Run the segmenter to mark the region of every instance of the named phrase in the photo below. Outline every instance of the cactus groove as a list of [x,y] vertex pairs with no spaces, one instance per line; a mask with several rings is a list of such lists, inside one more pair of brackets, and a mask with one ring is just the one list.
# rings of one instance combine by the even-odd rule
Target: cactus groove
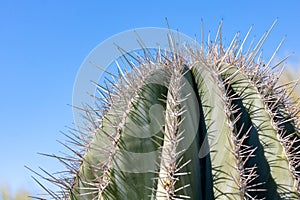
[[125,53],[123,59],[132,70],[125,70],[120,67],[118,74],[112,75],[114,80],[105,85],[98,85],[99,93],[99,110],[86,110],[86,116],[90,117],[91,127],[86,127],[89,133],[73,132],[73,136],[67,135],[71,143],[80,146],[80,150],[65,146],[75,154],[66,158],[53,156],[66,165],[68,172],[61,177],[56,177],[47,172],[47,177],[37,174],[61,187],[61,192],[56,192],[46,189],[52,199],[87,200],[163,200],[188,199],[197,200],[230,199],[300,199],[300,164],[299,101],[290,97],[292,84],[278,85],[280,75],[281,63],[273,65],[273,55],[268,63],[263,62],[260,53],[263,45],[273,27],[274,23],[258,42],[256,46],[251,45],[246,52],[243,48],[250,31],[244,40],[240,41],[237,34],[227,49],[222,45],[221,23],[215,42],[210,42],[206,45],[202,44],[199,49],[178,46],[174,36],[170,34],[170,50],[159,50],[155,56],[144,48],[145,55],[136,57],[132,54]]

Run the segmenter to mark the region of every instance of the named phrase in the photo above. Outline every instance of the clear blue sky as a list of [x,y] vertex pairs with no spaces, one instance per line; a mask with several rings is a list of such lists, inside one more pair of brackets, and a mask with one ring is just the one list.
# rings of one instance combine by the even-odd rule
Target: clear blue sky
[[57,153],[64,150],[56,140],[66,140],[58,131],[67,131],[66,125],[72,126],[72,110],[67,104],[72,104],[72,91],[77,71],[84,59],[94,47],[107,38],[125,30],[142,27],[166,27],[165,17],[167,17],[171,27],[192,37],[196,34],[200,36],[200,21],[203,17],[205,24],[205,31],[215,33],[220,19],[224,20],[223,34],[228,44],[235,32],[241,31],[241,35],[245,35],[249,27],[254,24],[253,32],[250,37],[261,36],[278,16],[279,21],[264,48],[264,54],[267,59],[285,34],[288,38],[279,52],[278,57],[283,57],[290,53],[295,52],[294,57],[288,61],[298,68],[300,61],[300,28],[299,24],[300,16],[300,4],[299,0],[273,1],[254,0],[250,1],[200,1],[193,1],[189,0],[181,1],[160,1],[156,0],[148,1],[100,1],[92,0],[88,1],[28,0],[0,0],[0,6],[0,159],[0,184],[7,184],[14,190],[18,188],[25,188],[36,194],[40,190],[30,177],[32,173],[25,169],[24,164],[35,169],[41,166],[53,172],[62,168],[56,161],[37,155],[37,152],[50,153]]

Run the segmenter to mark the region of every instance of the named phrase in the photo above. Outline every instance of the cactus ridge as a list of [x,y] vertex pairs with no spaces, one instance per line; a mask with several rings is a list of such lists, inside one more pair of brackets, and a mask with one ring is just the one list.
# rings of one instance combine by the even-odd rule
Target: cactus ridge
[[[54,192],[44,187],[52,199],[97,199],[101,200],[138,199],[164,200],[187,199],[300,199],[300,168],[299,101],[289,97],[297,83],[293,82],[279,86],[278,80],[283,69],[281,67],[286,58],[273,66],[273,60],[283,42],[283,39],[268,62],[262,61],[261,48],[275,25],[276,20],[255,46],[252,42],[248,50],[244,51],[244,45],[253,27],[251,27],[243,40],[239,40],[238,32],[227,48],[223,45],[221,22],[214,42],[205,45],[203,36],[200,49],[177,45],[175,35],[169,34],[169,49],[165,50],[158,49],[155,54],[148,49],[142,47],[143,55],[125,52],[122,48],[118,47],[124,54],[116,64],[118,70],[117,74],[106,73],[111,77],[102,85],[97,84],[98,92],[96,109],[90,106],[84,107],[86,126],[78,129],[72,129],[70,134],[66,134],[70,144],[63,144],[75,155],[69,155],[65,158],[49,154],[67,166],[68,171],[57,177],[43,170],[46,175],[36,174],[60,187],[62,192]],[[76,145],[75,149],[69,145]]]

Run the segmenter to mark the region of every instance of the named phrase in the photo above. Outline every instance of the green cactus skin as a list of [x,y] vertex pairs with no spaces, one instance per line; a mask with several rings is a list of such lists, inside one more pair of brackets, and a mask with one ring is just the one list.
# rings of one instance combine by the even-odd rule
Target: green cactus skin
[[[170,35],[170,53],[159,54],[157,59],[149,61],[151,57],[147,55],[135,65],[131,64],[132,71],[119,71],[118,79],[109,86],[98,86],[103,95],[102,104],[105,105],[97,117],[91,117],[94,125],[87,139],[83,139],[80,134],[74,133],[73,143],[83,147],[83,153],[69,148],[77,155],[76,159],[55,157],[66,164],[72,175],[70,179],[56,178],[49,174],[51,180],[62,188],[62,193],[57,193],[47,190],[53,199],[88,200],[161,200],[190,199],[195,200],[230,199],[300,199],[300,181],[300,142],[299,128],[296,123],[299,119],[299,104],[289,97],[290,86],[278,86],[280,64],[271,66],[272,58],[269,63],[263,64],[259,55],[262,46],[274,25],[270,29],[254,48],[250,47],[246,54],[242,55],[244,40],[241,44],[236,36],[227,49],[222,46],[220,29],[215,43],[209,44],[204,51],[204,44],[200,49],[180,48],[175,45],[174,37]],[[87,111],[88,116],[92,116],[94,111]]]

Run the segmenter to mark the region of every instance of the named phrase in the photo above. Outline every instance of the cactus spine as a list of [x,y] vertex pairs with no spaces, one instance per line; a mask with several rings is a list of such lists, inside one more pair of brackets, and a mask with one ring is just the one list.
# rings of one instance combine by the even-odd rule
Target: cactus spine
[[[118,75],[113,75],[116,80],[105,87],[98,85],[101,96],[101,111],[87,111],[88,116],[98,113],[96,118],[91,117],[94,127],[88,136],[91,139],[84,139],[77,135],[73,142],[83,147],[83,153],[74,151],[78,160],[67,158],[73,164],[66,164],[72,176],[68,181],[52,177],[53,181],[63,189],[62,193],[47,192],[55,199],[86,199],[112,200],[153,199],[161,200],[186,199],[300,199],[300,190],[299,183],[300,177],[299,128],[296,122],[299,118],[299,104],[289,97],[289,93],[285,86],[278,86],[279,73],[277,69],[280,65],[271,66],[271,61],[263,65],[259,53],[262,46],[274,25],[252,49],[252,47],[243,55],[243,46],[246,39],[240,43],[236,36],[228,48],[224,50],[220,30],[215,42],[199,49],[184,48],[177,46],[174,37],[170,35],[170,50],[163,53],[159,51],[155,59],[145,51],[144,58],[126,54],[123,59],[130,65],[132,71],[125,71],[120,68]],[[128,60],[128,56],[136,59],[137,65]],[[64,162],[64,158],[57,158]]]

